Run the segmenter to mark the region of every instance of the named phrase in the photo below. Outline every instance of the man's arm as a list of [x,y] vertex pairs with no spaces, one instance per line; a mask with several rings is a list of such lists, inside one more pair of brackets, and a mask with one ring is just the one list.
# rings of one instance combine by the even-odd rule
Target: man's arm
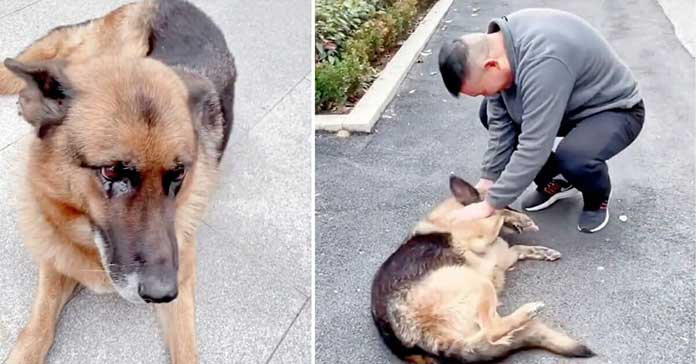
[[566,109],[568,100],[574,85],[575,78],[563,62],[554,58],[547,58],[538,63],[521,75],[520,80],[523,108],[523,117],[517,148],[511,155],[509,162],[494,185],[490,189],[485,201],[495,208],[503,208],[516,200],[532,181],[545,163],[551,153],[552,147]]
[[482,159],[481,178],[494,181],[498,178],[508,163],[515,146],[516,131],[512,121],[502,101],[500,94],[487,98],[488,130],[489,135],[487,148]]

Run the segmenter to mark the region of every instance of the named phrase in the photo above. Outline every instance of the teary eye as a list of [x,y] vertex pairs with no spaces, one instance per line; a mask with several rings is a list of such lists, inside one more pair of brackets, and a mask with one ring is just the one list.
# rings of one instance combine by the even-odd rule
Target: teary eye
[[184,178],[186,173],[186,170],[184,166],[176,166],[178,167],[171,171],[171,174],[173,181],[181,182]]
[[175,168],[164,173],[163,180],[162,179],[163,188],[166,194],[170,196],[175,196],[179,191],[182,183],[186,175],[186,169],[184,165],[180,165]]
[[123,163],[119,162],[112,165],[100,167],[98,173],[102,184],[102,188],[108,198],[117,197],[131,192],[139,180],[137,172],[134,168],[128,166]]
[[105,180],[110,181],[114,181],[119,180],[123,178],[123,168],[121,168],[121,166],[117,164],[118,165],[116,165],[101,167],[100,171],[101,175]]

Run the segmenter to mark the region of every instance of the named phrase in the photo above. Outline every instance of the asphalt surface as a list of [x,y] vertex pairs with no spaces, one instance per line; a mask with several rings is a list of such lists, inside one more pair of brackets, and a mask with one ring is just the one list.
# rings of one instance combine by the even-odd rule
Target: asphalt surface
[[[308,0],[282,1],[248,1],[194,0],[221,28],[236,59],[239,74],[235,107],[235,127],[223,162],[220,182],[198,236],[197,301],[197,328],[201,363],[307,363],[310,359],[310,306],[311,177],[310,173],[311,133],[311,4]],[[99,296],[83,290],[64,310],[47,363],[167,363],[167,355],[152,307],[130,304],[114,295]],[[0,102],[0,169],[4,175],[0,179],[0,325],[0,362],[5,358],[28,317],[36,283],[37,270],[22,246],[15,224],[15,193],[22,170],[21,162],[26,142],[32,137],[28,124],[16,115],[15,97],[1,97]],[[101,16],[128,0],[93,1],[23,0],[3,0],[0,9],[0,57],[12,56],[52,28]]]
[[[532,215],[542,231],[520,237],[520,241],[533,241],[559,250],[564,257],[556,262],[522,262],[508,276],[508,286],[502,296],[501,313],[508,313],[523,303],[542,300],[547,305],[540,318],[588,344],[599,355],[591,359],[566,359],[540,350],[518,353],[504,363],[605,363],[646,364],[695,362],[694,222],[696,201],[694,143],[695,107],[694,60],[674,35],[674,28],[655,0],[638,0],[627,2],[591,0],[585,1],[455,1],[438,30],[424,49],[434,52],[415,65],[372,134],[340,139],[328,134],[316,134],[316,281],[317,363],[399,363],[382,344],[371,321],[369,310],[370,282],[379,265],[395,250],[415,222],[448,193],[448,176],[451,171],[473,182],[478,179],[480,162],[487,136],[476,117],[480,99],[449,97],[437,69],[437,53],[443,40],[466,32],[483,31],[489,19],[526,7],[551,7],[572,11],[597,26],[637,76],[647,108],[646,124],[637,141],[609,163],[614,189],[610,204],[611,222],[603,231],[590,235],[577,232],[576,223],[582,203],[579,198],[563,201],[549,209]],[[628,217],[626,222],[619,221],[620,214]]]

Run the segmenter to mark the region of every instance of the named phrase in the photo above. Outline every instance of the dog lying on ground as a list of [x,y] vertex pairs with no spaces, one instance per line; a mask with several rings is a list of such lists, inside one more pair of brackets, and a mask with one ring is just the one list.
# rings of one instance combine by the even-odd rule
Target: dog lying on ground
[[114,291],[132,303],[155,303],[172,363],[197,363],[197,354],[194,322],[195,232],[201,222],[231,130],[236,71],[223,34],[203,11],[182,0],[154,0],[125,5],[98,19],[56,28],[0,67],[0,94],[19,94],[19,112],[36,130],[29,148],[25,182],[19,201],[19,221],[25,243],[39,267],[39,282],[30,318],[6,361],[13,364],[42,364],[51,346],[60,312],[80,285],[100,294]]
[[498,294],[504,287],[504,273],[519,260],[529,259],[553,261],[560,258],[560,253],[547,247],[518,245],[510,246],[499,235],[504,226],[520,232],[539,230],[528,216],[509,209],[503,210],[486,219],[451,223],[448,216],[452,211],[480,200],[479,192],[467,182],[453,176],[450,180],[450,188],[454,196],[437,205],[428,216],[417,224],[411,236],[386,261],[377,272],[372,285],[372,315],[382,339],[392,352],[401,359],[414,363],[478,363],[502,359],[514,351],[527,348],[542,348],[568,357],[590,357],[595,355],[590,349],[564,334],[548,327],[534,318],[543,306],[541,302],[528,303],[502,318],[497,314]]

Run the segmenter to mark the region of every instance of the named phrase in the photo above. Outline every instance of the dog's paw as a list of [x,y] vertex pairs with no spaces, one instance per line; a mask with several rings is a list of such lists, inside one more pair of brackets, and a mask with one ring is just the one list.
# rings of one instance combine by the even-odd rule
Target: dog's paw
[[489,339],[489,343],[493,345],[500,345],[506,347],[511,345],[514,337],[514,335],[510,334],[509,334],[495,341],[490,341]]
[[538,247],[539,251],[543,256],[544,260],[551,261],[553,261],[557,260],[561,258],[561,253],[553,249],[545,247]]
[[533,303],[528,303],[523,306],[526,312],[527,312],[527,316],[531,319],[537,316],[545,306],[546,305],[542,302],[531,302]]
[[517,233],[528,232],[532,231],[533,232],[539,231],[539,227],[535,223],[528,215],[522,213],[509,210],[506,210],[504,224],[509,227],[515,230]]

